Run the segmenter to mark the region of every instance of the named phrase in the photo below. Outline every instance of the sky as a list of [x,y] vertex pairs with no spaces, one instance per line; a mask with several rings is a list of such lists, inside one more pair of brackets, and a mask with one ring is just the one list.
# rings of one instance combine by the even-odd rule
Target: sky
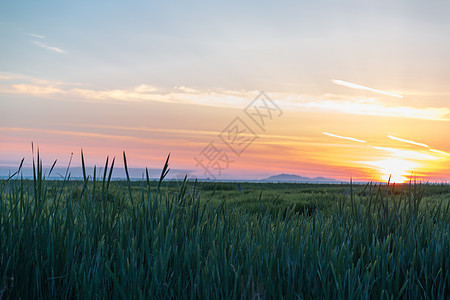
[[103,166],[107,156],[117,158],[116,167],[123,166],[123,150],[130,168],[156,170],[162,167],[169,152],[173,177],[191,176],[214,179],[260,179],[282,173],[311,177],[320,176],[344,181],[359,180],[404,182],[411,178],[434,182],[449,182],[450,178],[450,58],[450,18],[450,3],[446,1],[274,1],[188,1],[71,1],[1,1],[0,7],[0,168],[5,172],[13,172],[25,157],[24,167],[32,165],[31,142],[48,168],[56,159],[58,168],[66,166],[72,158],[71,166],[80,167],[82,148],[88,166]]

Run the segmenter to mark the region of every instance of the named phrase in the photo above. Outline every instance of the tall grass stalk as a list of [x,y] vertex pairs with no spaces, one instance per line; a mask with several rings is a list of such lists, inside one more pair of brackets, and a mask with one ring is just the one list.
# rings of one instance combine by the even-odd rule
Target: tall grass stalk
[[[120,182],[110,183],[115,160],[107,158],[101,179],[95,174],[91,181],[87,174],[82,152],[83,182],[70,182],[67,174],[62,182],[46,181],[38,150],[37,160],[33,162],[33,181],[19,177],[22,162],[15,176],[1,182],[0,188],[0,299],[14,298],[134,298],[217,298],[236,299],[244,298],[367,299],[416,298],[448,299],[450,282],[449,198],[447,193],[428,206],[423,205],[423,186],[411,182],[406,193],[397,194],[396,186],[368,184],[359,195],[356,187],[350,184],[350,195],[336,195],[337,202],[327,211],[315,210],[298,214],[294,205],[279,211],[268,211],[262,207],[264,192],[259,193],[260,210],[256,213],[230,207],[224,199],[218,206],[211,201],[201,203],[196,181],[192,188],[186,177],[177,192],[160,192],[163,181],[169,171],[168,156],[158,183],[150,181],[148,169],[143,184],[137,185],[129,180],[125,152],[123,156],[127,180],[127,197]],[[77,190],[81,183],[82,191]]]

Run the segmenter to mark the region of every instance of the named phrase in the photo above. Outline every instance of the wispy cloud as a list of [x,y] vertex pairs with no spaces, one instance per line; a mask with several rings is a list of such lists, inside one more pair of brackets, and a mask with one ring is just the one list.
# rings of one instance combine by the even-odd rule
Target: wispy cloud
[[[52,46],[49,45],[41,41],[37,40],[33,41],[32,42],[32,43],[40,47],[53,52],[58,53],[66,53],[66,51],[58,47]],[[40,39],[40,40],[44,40],[46,37],[43,35],[32,33],[28,33],[29,36]]]
[[450,121],[450,109],[443,107],[435,107],[419,108],[408,106],[387,106],[383,104],[374,102],[365,102],[350,100],[333,100],[319,99],[315,101],[305,101],[290,104],[293,106],[304,109],[320,109],[326,111],[335,111],[345,113],[363,115],[383,116],[390,117],[399,117],[419,119],[441,121]]
[[31,33],[29,33],[29,35],[36,38],[45,39],[45,36],[37,34]]
[[390,152],[391,153],[396,157],[404,159],[427,160],[434,160],[439,158],[439,156],[437,156],[422,152],[418,151],[408,150],[386,147],[373,146],[374,149]]
[[425,144],[409,140],[401,138],[396,137],[391,135],[388,135],[388,138],[406,143],[407,143],[419,146],[429,148],[429,146]]
[[18,92],[16,93],[26,94],[30,94],[38,96],[43,95],[63,94],[65,91],[52,85],[40,86],[41,85],[27,84],[13,84],[12,87]]
[[[241,108],[248,104],[248,99],[253,99],[260,92],[251,90],[201,89],[195,89],[182,86],[178,86],[171,88],[164,88],[143,84],[128,88],[108,89],[95,89],[85,88],[80,84],[76,84],[64,82],[57,82],[22,76],[16,74],[0,73],[0,81],[7,81],[0,85],[0,92],[7,93],[19,93],[29,95],[55,95],[55,99],[69,99],[75,97],[91,101],[153,101],[171,103],[177,103],[201,105],[214,107]],[[361,115],[365,115],[408,118],[441,121],[450,121],[450,109],[446,107],[413,107],[380,103],[375,99],[367,99],[359,97],[352,97],[326,94],[320,97],[297,94],[279,93],[270,93],[271,98],[275,100],[285,109],[295,111],[319,111]],[[7,83],[8,79],[14,79],[15,82]],[[79,86],[74,89],[73,85]]]
[[0,72],[0,80],[8,80],[15,79],[15,76],[8,74],[1,74]]
[[55,94],[56,95],[67,94],[73,86],[78,86],[82,84],[70,82],[48,80],[36,78],[28,75],[4,72],[0,72],[0,93],[10,93],[19,94],[34,95],[39,96],[44,94],[49,95]]
[[439,150],[431,148],[430,147],[430,146],[426,144],[417,142],[410,140],[405,139],[396,137],[391,135],[388,135],[389,138],[395,140],[406,143],[422,147],[427,148],[428,148],[428,150],[434,153],[440,154],[446,156],[450,156],[450,154],[444,151]]
[[446,156],[450,156],[450,153],[447,153],[447,152],[435,149],[430,149],[432,148],[428,149],[432,152],[438,153]]
[[389,92],[376,89],[353,83],[341,80],[338,80],[332,79],[332,82],[338,85],[339,85],[355,89],[371,91],[373,92],[391,96],[401,98],[403,98],[403,96]]
[[366,141],[350,137],[342,136],[326,132],[324,132],[322,133],[328,136],[337,138],[342,139],[348,140],[361,143],[366,143]]
[[[26,132],[43,133],[56,135],[86,137],[98,139],[106,139],[110,140],[121,141],[138,142],[146,144],[151,144],[157,142],[161,142],[161,139],[156,138],[154,139],[148,137],[144,138],[139,137],[135,136],[131,136],[128,134],[112,134],[93,132],[87,132],[68,130],[47,129],[39,128],[12,127],[0,127],[0,131],[11,132]],[[165,144],[166,143],[171,140],[175,143],[179,143],[179,137],[186,133],[182,131],[177,137],[175,129],[172,133],[173,133],[173,137],[169,137],[164,139]],[[192,131],[194,135],[196,131]]]
[[[45,80],[35,79],[26,76],[20,77],[15,75],[14,79],[24,81],[20,83],[4,84],[0,86],[0,92],[33,95],[38,96],[44,94],[50,95],[53,94],[60,100],[62,95],[68,96],[66,98],[74,97],[86,99],[88,101],[128,101],[132,102],[141,101],[149,101],[171,103],[177,103],[203,105],[216,107],[241,108],[251,99],[257,95],[259,91],[232,91],[223,89],[214,91],[212,90],[198,90],[184,87],[162,88],[144,84],[134,87],[122,89],[98,89],[74,88],[69,85],[80,85],[63,82],[54,82]],[[3,76],[0,72],[0,80],[7,81],[14,78],[7,74]]]
[[177,134],[185,136],[187,135],[194,136],[206,136],[213,137],[219,135],[220,131],[193,130],[185,129],[173,129],[155,128],[143,127],[121,126],[101,125],[83,124],[66,124],[66,125],[75,127],[79,128],[102,129],[106,129],[121,130],[129,132],[134,132],[132,131],[141,132],[146,132],[166,134]]
[[66,51],[60,48],[52,46],[50,46],[42,42],[38,41],[33,41],[33,45],[34,44],[40,47],[53,52],[58,53],[66,53]]
[[178,97],[169,97],[165,94],[158,91],[155,87],[148,85],[141,85],[134,88],[126,89],[114,89],[110,90],[108,89],[102,90],[88,89],[78,88],[70,90],[69,93],[91,100],[110,101],[110,100],[121,101],[146,101],[169,102],[180,102]]

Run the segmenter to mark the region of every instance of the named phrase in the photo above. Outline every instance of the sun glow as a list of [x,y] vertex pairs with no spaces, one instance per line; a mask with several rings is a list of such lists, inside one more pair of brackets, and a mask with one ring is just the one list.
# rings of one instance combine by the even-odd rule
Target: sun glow
[[381,180],[387,182],[390,177],[390,182],[397,183],[403,183],[409,181],[409,178],[414,170],[415,170],[419,167],[417,163],[408,160],[397,158],[389,158],[385,159],[366,163],[373,166],[379,171]]
[[[361,169],[361,165],[370,167],[371,171],[364,171],[365,174],[360,177],[362,178],[384,182],[402,183],[407,182],[413,177],[426,178],[430,178],[430,174],[440,172],[442,164],[448,160],[449,153],[431,148],[426,144],[389,135],[387,137],[395,142],[382,141],[388,146],[378,146],[372,145],[370,141],[362,140],[351,137],[347,135],[339,135],[326,132],[321,132],[325,135],[331,137],[354,142],[359,142],[359,145],[350,142],[340,145],[340,147],[346,147],[350,153],[352,151],[358,153],[362,159],[353,160],[349,162],[350,157],[341,157],[340,165],[351,165],[357,169]],[[398,147],[396,142],[400,142],[410,144],[406,146],[402,143],[400,148]],[[336,149],[334,155],[339,153]]]
[[[374,149],[381,150],[389,153],[387,157],[372,161],[365,162],[365,163],[374,167],[378,172],[381,179],[386,182],[390,179],[391,182],[400,183],[409,181],[413,174],[421,176],[428,173],[437,167],[435,165],[442,163],[442,159],[446,159],[441,155],[437,155],[430,152],[399,149],[373,146]],[[440,154],[442,153],[436,152]]]

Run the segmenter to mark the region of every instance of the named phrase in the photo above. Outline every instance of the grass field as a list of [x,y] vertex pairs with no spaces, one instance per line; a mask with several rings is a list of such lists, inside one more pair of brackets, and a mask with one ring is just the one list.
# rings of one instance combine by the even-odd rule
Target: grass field
[[247,298],[386,299],[397,298],[420,299],[448,299],[450,295],[450,186],[412,183],[403,185],[303,184],[180,182],[163,180],[168,170],[167,161],[159,181],[110,181],[112,167],[107,163],[102,173],[79,180],[46,181],[38,158],[35,166],[33,179],[20,179],[19,174],[0,183],[0,299],[61,298],[165,298],[222,298],[226,299]]

